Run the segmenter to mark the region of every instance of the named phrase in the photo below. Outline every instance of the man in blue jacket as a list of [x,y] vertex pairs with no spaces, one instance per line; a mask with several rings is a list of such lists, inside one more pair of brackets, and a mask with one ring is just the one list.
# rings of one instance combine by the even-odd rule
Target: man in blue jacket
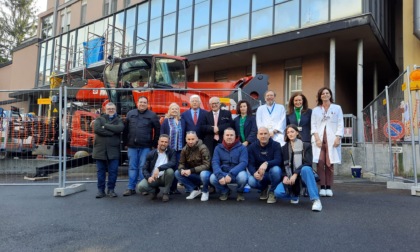
[[220,193],[219,199],[223,201],[227,200],[230,194],[230,190],[227,184],[233,183],[237,183],[237,201],[244,201],[244,195],[243,195],[245,184],[246,186],[248,174],[245,170],[248,164],[248,153],[246,147],[242,145],[238,138],[236,138],[235,131],[233,128],[229,127],[224,130],[222,143],[218,144],[215,149],[212,161],[213,173],[210,178],[211,184],[215,186],[216,190]]
[[175,151],[168,146],[170,137],[166,134],[162,134],[159,138],[157,148],[149,152],[146,158],[146,161],[143,170],[144,179],[137,185],[137,191],[143,193],[143,192],[152,193],[152,200],[156,199],[160,191],[159,187],[163,187],[163,194],[162,201],[165,202],[169,201],[169,194],[171,185],[174,178],[174,171],[176,164],[176,156]]
[[129,196],[136,193],[135,189],[137,182],[142,180],[143,178],[142,168],[146,160],[146,156],[153,147],[157,146],[158,139],[160,132],[160,125],[159,120],[156,114],[150,110],[148,110],[148,98],[143,96],[138,99],[137,108],[129,111],[126,116],[126,123],[124,131],[124,139],[128,148],[129,168],[129,182],[127,190],[124,192],[123,196]]
[[[258,140],[248,147],[248,155],[249,157],[248,170],[251,175],[248,180],[248,184],[253,188],[261,190],[260,200],[267,200],[267,203],[276,203],[274,192],[277,186],[282,180],[280,164],[282,163],[282,156],[281,147],[279,143],[275,141],[270,137],[270,133],[268,129],[264,127],[259,127],[257,135]],[[272,187],[269,187],[270,183]]]

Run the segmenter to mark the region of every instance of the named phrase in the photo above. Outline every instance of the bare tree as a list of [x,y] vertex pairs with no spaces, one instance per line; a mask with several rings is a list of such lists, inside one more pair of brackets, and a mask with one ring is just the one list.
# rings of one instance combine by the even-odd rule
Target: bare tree
[[33,37],[36,33],[36,28],[37,18],[35,14],[36,13],[35,0],[0,0],[0,6],[2,6],[0,12],[0,63],[8,61],[12,59],[12,52],[15,47],[18,46],[27,39]]

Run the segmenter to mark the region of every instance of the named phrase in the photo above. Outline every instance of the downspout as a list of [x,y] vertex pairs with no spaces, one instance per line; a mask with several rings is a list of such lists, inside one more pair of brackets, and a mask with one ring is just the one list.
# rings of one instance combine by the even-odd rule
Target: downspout
[[420,0],[413,0],[413,32],[415,36],[419,39],[420,39]]

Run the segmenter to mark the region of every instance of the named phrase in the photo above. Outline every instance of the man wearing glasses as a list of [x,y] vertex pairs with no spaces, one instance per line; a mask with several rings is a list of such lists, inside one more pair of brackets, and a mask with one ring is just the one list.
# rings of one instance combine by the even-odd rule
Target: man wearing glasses
[[107,193],[109,197],[118,197],[114,190],[117,178],[120,155],[120,138],[124,128],[124,125],[121,119],[116,112],[116,106],[111,101],[105,105],[105,113],[94,121],[94,132],[95,134],[92,158],[96,159],[97,171],[97,184],[98,192],[95,198],[102,198],[106,196],[105,191],[106,172],[108,169],[108,174]]
[[[248,151],[248,155],[249,159],[248,164],[248,170],[251,175],[248,180],[248,184],[253,188],[261,190],[260,200],[267,200],[267,203],[276,203],[274,192],[277,186],[282,181],[280,164],[282,163],[282,154],[280,144],[271,138],[269,130],[264,127],[259,127],[257,135],[258,140],[249,146]],[[272,187],[269,187],[270,183]]]
[[209,101],[212,111],[208,112],[205,117],[203,123],[200,128],[203,135],[203,141],[210,151],[211,157],[217,144],[222,143],[224,130],[232,126],[232,116],[230,111],[226,110],[222,110],[219,97],[212,97]]

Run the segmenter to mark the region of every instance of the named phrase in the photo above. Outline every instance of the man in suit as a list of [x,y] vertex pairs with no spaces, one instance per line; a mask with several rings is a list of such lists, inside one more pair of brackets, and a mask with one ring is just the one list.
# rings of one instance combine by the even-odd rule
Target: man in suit
[[190,98],[190,109],[186,111],[181,114],[181,118],[183,118],[185,122],[185,132],[192,131],[196,132],[197,135],[199,139],[203,139],[203,134],[201,134],[199,125],[200,126],[204,121],[204,119],[208,111],[205,110],[200,108],[201,104],[201,100],[199,95],[197,95],[193,94]]
[[210,153],[212,157],[214,150],[218,143],[222,143],[224,130],[232,126],[232,119],[231,112],[227,110],[221,110],[220,108],[221,106],[219,97],[212,97],[209,102],[211,107],[211,111],[205,115],[203,124],[199,127],[203,135],[204,135],[203,140],[204,144],[209,148]]

